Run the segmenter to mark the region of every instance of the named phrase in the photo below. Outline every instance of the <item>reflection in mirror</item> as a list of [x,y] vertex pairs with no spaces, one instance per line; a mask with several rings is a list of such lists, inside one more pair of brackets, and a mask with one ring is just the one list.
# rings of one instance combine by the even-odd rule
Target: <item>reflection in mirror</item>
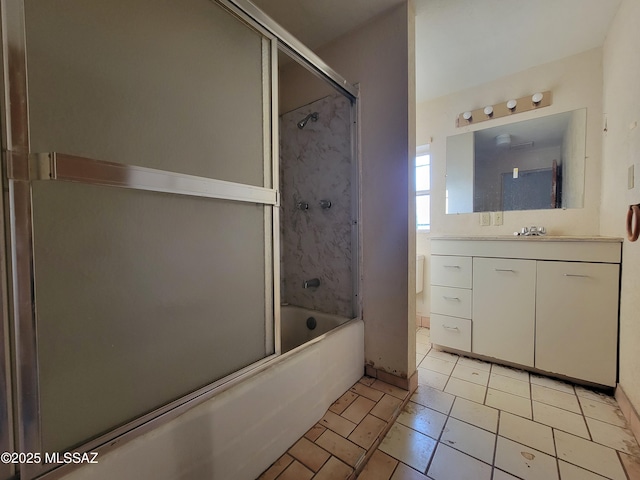
[[586,108],[563,113],[447,137],[446,202],[446,214],[478,212],[562,208],[579,208],[583,207],[586,127]]

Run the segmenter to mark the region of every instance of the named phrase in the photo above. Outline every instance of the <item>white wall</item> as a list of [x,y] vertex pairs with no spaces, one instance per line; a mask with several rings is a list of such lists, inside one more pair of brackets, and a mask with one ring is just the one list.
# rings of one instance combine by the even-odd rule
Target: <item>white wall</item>
[[[419,104],[417,108],[417,144],[431,143],[432,179],[432,234],[497,235],[510,234],[524,226],[537,225],[545,226],[550,234],[594,235],[599,233],[602,103],[602,49],[596,49],[502,78],[493,82]],[[446,137],[460,133],[587,107],[587,129],[585,195],[584,208],[564,210],[539,210],[519,212],[504,212],[504,226],[480,227],[478,214],[445,215]],[[522,113],[512,118],[508,117],[485,122],[472,126],[456,128],[455,119],[460,112],[471,110],[544,90],[552,90],[552,105],[536,111]]]
[[[361,177],[360,181],[362,265],[361,293],[365,326],[365,358],[367,364],[400,377],[411,376],[415,371],[415,207],[414,154],[415,150],[414,119],[411,106],[415,104],[413,64],[413,10],[411,2],[394,8],[360,28],[318,50],[319,56],[352,83],[358,83],[360,90],[360,143]],[[325,92],[314,91],[304,79],[309,73],[295,64],[282,70],[281,90],[286,91],[286,104],[281,103],[281,108],[291,109],[317,99]]]
[[[640,203],[640,126],[632,128],[634,122],[640,122],[640,45],[637,26],[640,22],[640,3],[636,0],[624,0],[609,30],[604,47],[604,110],[607,122],[607,130],[603,139],[602,198],[600,222],[602,235],[627,236],[624,228],[626,211],[630,203]],[[623,246],[622,284],[620,312],[620,337],[619,382],[636,410],[640,411],[640,325],[638,313],[640,309],[640,242],[631,243],[625,239]],[[627,191],[627,169],[631,164],[635,164],[635,189]]]

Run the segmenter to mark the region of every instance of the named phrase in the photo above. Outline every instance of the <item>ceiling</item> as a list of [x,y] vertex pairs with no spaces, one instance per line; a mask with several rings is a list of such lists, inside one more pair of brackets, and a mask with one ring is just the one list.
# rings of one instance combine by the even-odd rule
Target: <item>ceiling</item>
[[[609,26],[622,0],[416,0],[416,91],[417,103],[452,93],[539,65],[602,46]],[[365,23],[385,11],[405,1],[397,0],[251,0],[260,8],[311,49],[315,49]]]

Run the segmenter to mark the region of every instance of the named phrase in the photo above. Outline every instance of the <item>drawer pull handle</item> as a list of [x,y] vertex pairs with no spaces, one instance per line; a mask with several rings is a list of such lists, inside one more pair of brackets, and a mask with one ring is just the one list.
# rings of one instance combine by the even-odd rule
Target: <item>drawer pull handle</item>
[[515,273],[515,270],[511,269],[500,269],[496,268],[495,271],[498,272],[510,272]]
[[443,296],[443,297],[445,300],[460,301],[460,298],[458,297]]
[[442,324],[442,327],[447,330],[452,330],[458,332],[460,331],[458,327],[454,327],[448,326],[444,324]]
[[458,265],[444,265],[444,268],[454,268],[459,269],[462,268]]
[[589,278],[589,276],[587,275],[573,274],[569,274],[565,273],[564,276],[567,277],[574,277],[585,278]]

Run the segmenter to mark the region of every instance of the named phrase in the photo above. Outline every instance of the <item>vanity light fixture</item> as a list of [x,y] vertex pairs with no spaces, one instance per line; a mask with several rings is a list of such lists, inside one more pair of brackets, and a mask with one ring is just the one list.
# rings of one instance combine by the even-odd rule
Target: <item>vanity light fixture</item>
[[467,110],[459,114],[456,119],[456,126],[461,127],[470,126],[487,120],[496,119],[549,106],[552,104],[552,96],[551,91],[543,91],[516,98],[512,98],[507,101],[486,106],[475,109]]

